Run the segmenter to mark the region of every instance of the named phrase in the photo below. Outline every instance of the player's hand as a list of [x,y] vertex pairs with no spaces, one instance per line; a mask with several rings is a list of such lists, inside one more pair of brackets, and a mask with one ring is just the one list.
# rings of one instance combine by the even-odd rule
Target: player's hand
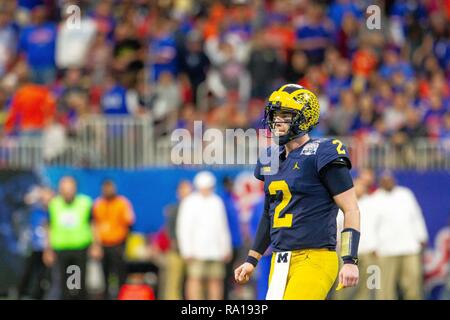
[[246,262],[242,264],[242,265],[235,269],[235,279],[238,284],[244,284],[248,282],[255,268],[253,265],[247,262]]
[[56,259],[56,255],[54,251],[50,249],[45,249],[42,256],[44,264],[48,267],[50,267],[55,263]]
[[351,264],[344,264],[339,274],[339,287],[353,287],[357,285],[358,284],[359,276],[359,270],[357,265]]
[[93,259],[97,260],[101,260],[103,257],[103,251],[102,247],[98,244],[92,244],[89,249],[89,254]]

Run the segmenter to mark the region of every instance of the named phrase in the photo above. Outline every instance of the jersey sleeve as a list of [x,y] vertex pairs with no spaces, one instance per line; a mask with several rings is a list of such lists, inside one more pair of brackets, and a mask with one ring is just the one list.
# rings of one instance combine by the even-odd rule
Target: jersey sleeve
[[347,147],[341,141],[337,139],[328,139],[321,142],[318,148],[316,162],[317,160],[317,171],[319,172],[328,164],[336,159],[340,158],[345,160],[348,168],[351,169],[352,165]]

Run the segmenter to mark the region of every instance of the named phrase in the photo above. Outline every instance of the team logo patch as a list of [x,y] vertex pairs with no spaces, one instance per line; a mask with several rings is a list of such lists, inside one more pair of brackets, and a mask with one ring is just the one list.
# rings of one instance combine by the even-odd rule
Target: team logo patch
[[271,172],[271,167],[269,166],[264,166],[266,167],[262,167],[262,171],[266,173]]
[[293,169],[294,170],[300,170],[300,168],[298,164],[298,162],[295,162]]
[[316,152],[319,146],[319,142],[316,141],[308,143],[303,149],[302,148],[301,155],[312,155],[316,154]]

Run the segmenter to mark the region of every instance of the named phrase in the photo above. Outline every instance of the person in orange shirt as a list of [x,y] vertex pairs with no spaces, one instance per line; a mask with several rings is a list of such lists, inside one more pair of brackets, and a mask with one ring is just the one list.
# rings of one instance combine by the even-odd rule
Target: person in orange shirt
[[134,222],[134,214],[132,206],[128,199],[123,196],[117,194],[117,189],[115,183],[111,180],[105,180],[102,185],[102,195],[96,201],[93,208],[94,226],[96,237],[99,241],[103,249],[102,264],[105,282],[104,298],[108,298],[111,296],[109,292],[109,278],[113,271],[117,275],[120,287],[126,282],[126,264],[124,258],[125,243],[131,227]]
[[4,133],[9,134],[16,131],[22,135],[35,135],[40,133],[44,128],[53,118],[56,112],[56,101],[49,89],[44,86],[30,83],[26,83],[14,94],[11,104],[4,126]]

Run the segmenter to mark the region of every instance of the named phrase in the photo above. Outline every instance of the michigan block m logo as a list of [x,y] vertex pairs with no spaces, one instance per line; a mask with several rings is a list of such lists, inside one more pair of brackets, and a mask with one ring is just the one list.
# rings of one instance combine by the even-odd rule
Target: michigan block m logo
[[287,263],[288,261],[288,253],[280,253],[279,255],[278,253],[277,263]]

